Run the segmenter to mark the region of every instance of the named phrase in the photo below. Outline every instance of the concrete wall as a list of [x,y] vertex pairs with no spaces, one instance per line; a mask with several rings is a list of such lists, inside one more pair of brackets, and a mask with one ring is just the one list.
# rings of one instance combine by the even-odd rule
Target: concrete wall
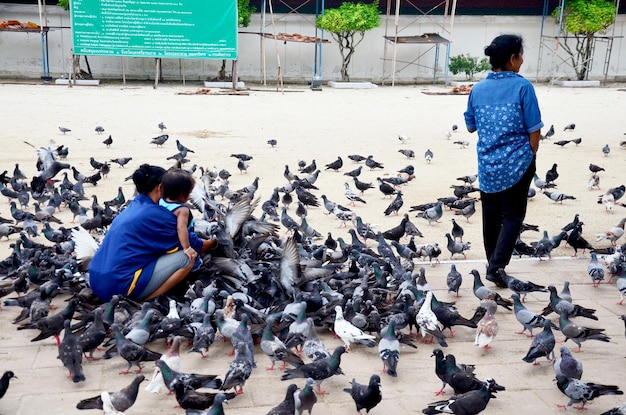
[[[530,79],[544,81],[555,77],[562,79],[575,78],[574,71],[562,62],[565,57],[560,47],[557,52],[555,40],[545,37],[542,48],[540,32],[542,20],[540,16],[456,16],[449,55],[466,54],[483,57],[483,47],[494,37],[502,33],[516,33],[524,36],[525,46],[524,63],[521,73]],[[263,76],[262,43],[264,48],[265,74],[268,84],[276,83],[279,61],[284,82],[306,82],[312,79],[314,63],[314,45],[291,42],[276,42],[272,39],[262,40],[257,34],[240,34],[238,71],[241,81],[260,82]],[[39,78],[42,74],[41,36],[37,33],[20,33],[0,32],[0,77]],[[351,80],[364,80],[381,83],[385,74],[385,83],[391,83],[393,44],[384,40],[386,16],[381,14],[381,27],[368,32],[353,57],[350,67]],[[435,48],[426,45],[398,44],[396,50],[396,83],[432,83]],[[51,30],[48,34],[50,73],[55,78],[69,72],[72,42],[70,28]],[[442,16],[400,16],[399,35],[418,35],[436,31],[446,37],[440,26],[443,22]],[[312,15],[274,15],[275,31],[313,36],[315,31]],[[322,65],[323,81],[340,80],[341,60],[337,44],[327,35],[331,42],[322,47]],[[94,77],[101,79],[122,79],[121,58],[90,56],[89,61]],[[622,38],[615,38],[613,45],[608,72],[608,81],[624,81],[626,77],[626,41]],[[215,77],[222,62],[211,60],[184,60],[185,77],[188,81],[205,80]],[[147,58],[124,58],[126,79],[154,80],[154,60]],[[0,4],[0,19],[14,19],[39,23],[37,6]],[[56,6],[47,6],[48,26],[70,27],[69,13]],[[598,41],[590,79],[604,79],[603,71],[607,43]],[[163,60],[162,75],[165,80],[180,80],[181,63],[177,60]],[[440,45],[437,82],[443,81],[446,46]],[[626,15],[618,15],[614,36],[624,36],[626,31]],[[251,25],[241,31],[260,32],[261,15],[257,13],[253,17]],[[544,23],[544,35],[556,36],[556,26],[548,17]],[[386,33],[394,35],[394,23],[392,15]],[[449,80],[463,80],[465,75],[450,75]],[[272,32],[271,20],[268,13],[266,32]]]

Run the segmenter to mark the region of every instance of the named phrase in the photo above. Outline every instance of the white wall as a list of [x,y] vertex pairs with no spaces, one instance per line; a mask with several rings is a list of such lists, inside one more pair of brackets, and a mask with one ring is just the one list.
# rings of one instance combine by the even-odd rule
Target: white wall
[[[465,54],[482,57],[484,46],[494,37],[502,33],[517,33],[523,36],[525,43],[524,65],[521,73],[530,79],[544,81],[554,78],[575,78],[574,71],[562,63],[563,53],[555,54],[555,40],[546,36],[542,48],[540,30],[542,20],[540,16],[455,16],[450,55]],[[313,74],[314,45],[309,43],[276,42],[272,39],[264,39],[265,71],[268,84],[275,84],[278,73],[278,61],[285,82],[309,82]],[[22,33],[0,32],[0,77],[39,78],[42,74],[41,36],[37,33]],[[385,15],[381,15],[382,26],[366,33],[351,62],[350,75],[352,80],[367,80],[380,84],[383,79],[384,50],[386,45],[388,60],[385,65],[386,83],[390,83],[393,44],[385,41]],[[425,45],[398,44],[396,50],[397,69],[404,67],[403,62],[417,61],[396,74],[395,81],[399,83],[432,82],[435,49]],[[240,34],[238,71],[241,81],[258,82],[262,79],[261,38],[255,34]],[[71,29],[58,29],[48,32],[50,75],[57,77],[68,72],[71,52]],[[443,23],[443,17],[400,16],[400,35],[419,35],[429,32],[437,32],[446,38],[439,25]],[[274,15],[275,31],[313,36],[315,31],[312,15]],[[90,56],[89,61],[94,77],[102,79],[122,79],[121,58]],[[626,40],[617,37],[613,43],[608,74],[609,81],[626,79]],[[221,61],[205,60],[185,60],[184,65],[186,80],[207,80],[217,74]],[[332,43],[323,45],[322,59],[323,81],[340,79],[341,60],[337,46],[327,34]],[[154,79],[154,60],[147,58],[124,58],[127,79]],[[14,19],[39,23],[37,6],[0,4],[0,20]],[[598,41],[590,79],[604,79],[603,70],[607,43]],[[55,6],[47,6],[48,26],[70,26],[69,13]],[[176,60],[164,60],[162,64],[163,79],[180,80],[180,62]],[[626,15],[619,15],[615,27],[614,36],[624,36],[626,29]],[[446,46],[441,44],[437,80],[443,81]],[[257,13],[253,17],[250,26],[240,31],[259,32],[261,15]],[[556,36],[556,25],[547,17],[544,23],[544,35]],[[389,22],[388,34],[393,35],[393,15]],[[450,75],[450,79],[464,79],[464,74]],[[265,30],[273,32],[270,24]],[[270,23],[270,15],[265,18]]]

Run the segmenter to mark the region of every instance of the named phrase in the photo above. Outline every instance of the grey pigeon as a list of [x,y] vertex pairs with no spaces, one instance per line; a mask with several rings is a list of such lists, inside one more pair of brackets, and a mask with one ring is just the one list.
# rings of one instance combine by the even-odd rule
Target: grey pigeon
[[166,124],[165,126],[164,122],[159,122],[158,127],[159,128],[161,132],[165,129],[167,129]]
[[463,228],[458,224],[454,218],[451,218],[450,221],[452,222],[452,226],[451,235],[455,240],[458,239],[461,243],[463,239],[464,232]]
[[505,269],[498,269],[497,273],[500,278],[506,283],[508,288],[521,296],[521,301],[524,302],[526,295],[530,292],[546,292],[548,291],[545,286],[539,285],[529,281],[523,281],[516,278],[506,273]]
[[457,271],[455,264],[451,264],[451,268],[449,273],[447,274],[446,283],[448,288],[448,292],[454,292],[457,298],[459,295],[459,290],[462,283],[462,274]]
[[567,346],[561,346],[560,351],[560,357],[554,360],[553,364],[553,368],[556,376],[560,374],[565,376],[568,378],[581,379],[583,371],[582,363],[573,357],[570,350]]
[[432,160],[434,156],[433,152],[429,149],[427,149],[424,155],[425,161],[428,163],[430,163]]
[[235,346],[235,358],[230,364],[223,381],[221,388],[221,390],[227,390],[234,387],[234,393],[239,394],[243,393],[243,387],[250,376],[253,368],[252,361],[252,357],[247,346],[242,341]]
[[215,375],[206,374],[186,373],[177,371],[173,369],[162,359],[158,359],[155,364],[161,372],[164,384],[168,390],[174,392],[177,385],[182,385],[183,390],[204,388],[215,389],[219,389],[222,385],[222,381]]
[[290,384],[287,389],[285,397],[281,403],[274,407],[269,411],[267,415],[294,415],[296,407],[295,409],[294,394],[298,388],[296,384]]
[[377,406],[382,401],[382,395],[380,391],[380,386],[381,378],[377,375],[371,375],[368,385],[359,384],[354,378],[351,383],[351,388],[344,388],[343,391],[350,394],[355,403],[357,411],[360,413],[362,409],[365,409],[367,414],[373,408]]
[[606,330],[602,328],[591,328],[577,325],[569,320],[565,313],[560,313],[559,326],[561,331],[565,337],[565,341],[570,339],[579,346],[577,352],[580,352],[582,342],[589,340],[596,340],[606,342],[610,342],[610,337],[603,333]]
[[402,154],[409,159],[411,159],[415,158],[415,153],[413,150],[407,149],[401,149],[397,151]]
[[605,157],[609,155],[610,151],[610,148],[608,144],[606,144],[602,149],[602,153],[603,153]]
[[570,123],[572,124],[569,124],[565,126],[563,131],[572,131],[574,130],[576,125],[574,123]]
[[554,286],[547,286],[550,293],[550,298],[549,303],[542,311],[541,315],[546,316],[553,312],[559,314],[563,313],[569,317],[584,317],[595,320],[599,320],[594,314],[596,310],[580,306],[569,302],[560,298]]
[[422,413],[429,415],[439,414],[474,415],[478,414],[484,410],[493,396],[494,388],[497,384],[492,378],[488,378],[480,388],[461,394],[456,395],[446,400],[439,401],[428,404],[428,407],[422,410]]
[[315,380],[318,386],[318,394],[323,394],[328,393],[321,390],[321,384],[325,378],[326,379],[338,373],[340,369],[341,355],[347,351],[343,346],[339,346],[334,351],[332,355],[301,366],[293,369],[287,369],[281,378],[282,381],[297,378],[311,378]]
[[[116,411],[123,412],[133,406],[136,400],[140,383],[144,381],[145,377],[142,375],[137,375],[129,385],[124,388],[111,392],[109,392],[112,406]],[[77,409],[103,409],[103,404],[100,394],[94,397],[82,400],[76,405]]]
[[384,196],[389,196],[393,195],[396,191],[394,186],[383,180],[379,177],[377,177],[377,181],[379,185],[379,189]]
[[469,272],[473,275],[474,280],[473,287],[473,291],[476,297],[481,300],[484,300],[490,297],[499,305],[507,309],[507,310],[511,310],[511,306],[513,305],[513,302],[509,300],[502,297],[501,295],[485,286],[484,285],[477,270],[475,269]]
[[593,287],[597,287],[601,281],[603,281],[605,276],[605,272],[604,268],[600,262],[598,261],[596,253],[592,251],[590,261],[587,267],[587,273],[591,278]]
[[533,363],[533,365],[539,365],[536,359],[545,356],[550,361],[554,360],[554,349],[556,341],[551,327],[552,323],[550,320],[544,320],[544,330],[535,336],[526,355],[522,360],[529,363]]
[[343,162],[340,156],[334,161],[325,165],[325,170],[329,170],[329,169],[337,171],[343,166]]
[[390,320],[384,334],[379,342],[378,348],[380,357],[383,362],[383,373],[387,373],[390,377],[397,377],[397,368],[400,350],[399,341],[396,336],[395,331],[395,324],[394,320]]
[[[514,292],[511,296],[513,303],[515,316],[518,322],[523,325],[523,330],[515,333],[519,334],[523,334],[527,329],[530,333],[529,337],[533,337],[532,329],[543,327],[546,320],[544,317],[529,310],[524,306],[520,300],[520,295]],[[553,328],[557,328],[555,325]]]
[[462,254],[466,258],[465,250],[469,250],[471,247],[471,242],[458,242],[453,239],[449,233],[446,233],[447,243],[446,247],[451,254],[450,259],[456,254]]
[[71,129],[65,127],[59,126],[58,129],[64,134],[68,132],[71,132]]
[[298,410],[298,415],[302,415],[303,411],[308,411],[310,415],[313,407],[317,401],[317,397],[313,389],[314,380],[311,378],[307,378],[304,388],[297,390],[294,394],[294,398],[295,408],[297,412]]
[[77,336],[72,333],[70,325],[70,320],[65,320],[64,325],[64,336],[58,348],[58,357],[69,372],[68,377],[71,377],[72,381],[76,383],[86,380],[82,366],[82,360],[83,356],[81,344]]
[[155,144],[157,147],[161,146],[169,139],[169,135],[167,134],[163,134],[156,137],[152,138],[150,142],[151,144]]
[[99,134],[100,134],[106,130],[101,126],[99,125],[95,127],[95,131]]
[[575,409],[586,409],[585,406],[586,402],[590,401],[600,396],[607,395],[623,395],[623,391],[619,390],[619,386],[597,384],[576,379],[572,379],[568,378],[564,375],[558,374],[560,375],[556,375],[557,386],[561,392],[569,398],[567,405],[557,405],[560,407],[565,408],[575,403],[581,403],[583,404]]
[[421,217],[427,220],[430,226],[434,222],[438,222],[443,215],[443,211],[442,207],[444,202],[438,201],[434,206],[425,210],[418,215],[418,217]]
[[563,200],[574,200],[577,198],[576,197],[562,193],[554,191],[552,192],[548,191],[544,191],[544,194],[549,198],[555,202],[563,203]]
[[135,364],[138,368],[139,373],[142,369],[141,362],[148,361],[157,361],[161,356],[161,354],[150,350],[127,339],[123,336],[118,325],[115,323],[111,325],[115,338],[117,351],[122,358],[127,361],[128,365],[127,369],[119,373],[128,374],[132,365]]
[[370,155],[366,158],[365,163],[365,165],[371,169],[369,170],[373,170],[377,168],[383,169],[384,168],[383,164],[378,162],[374,160],[372,155]]

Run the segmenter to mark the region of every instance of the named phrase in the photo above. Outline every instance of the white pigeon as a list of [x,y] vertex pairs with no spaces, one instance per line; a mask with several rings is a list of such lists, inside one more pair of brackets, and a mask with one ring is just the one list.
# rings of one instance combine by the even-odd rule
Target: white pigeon
[[411,138],[411,137],[404,135],[400,134],[398,137],[399,141],[403,144],[410,140]]
[[427,291],[425,299],[416,316],[416,322],[419,327],[422,338],[425,339],[430,334],[435,338],[442,347],[446,347],[445,337],[441,331],[443,329],[443,325],[438,320],[436,316],[432,310],[431,305],[433,295],[432,291]]
[[346,350],[350,350],[350,343],[354,342],[363,344],[369,347],[375,347],[376,343],[374,342],[375,336],[364,333],[363,331],[344,319],[342,308],[339,306],[335,306],[335,311],[336,313],[334,325],[334,333],[341,338],[345,345]]
[[601,202],[604,206],[605,207],[605,211],[612,211],[615,204],[615,201],[614,196],[610,190],[601,196]]
[[124,415],[124,413],[116,410],[113,406],[109,392],[105,391],[103,391],[100,397],[102,402],[102,406],[103,412],[106,415]]
[[491,348],[490,344],[496,336],[498,332],[498,324],[496,320],[492,313],[487,312],[483,318],[478,322],[476,332],[475,342],[475,346],[480,347],[484,347],[486,350]]
[[612,247],[616,245],[616,241],[624,235],[624,230],[626,222],[626,218],[622,218],[616,226],[612,227],[605,232],[597,235],[596,242],[608,239],[611,243]]
[[[171,347],[159,358],[166,363],[168,367],[175,371],[179,371],[181,366],[181,361],[179,352],[182,339],[180,336],[176,336],[173,341]],[[159,393],[161,386],[164,386],[163,378],[159,367],[155,367],[152,378],[144,390],[155,394]]]

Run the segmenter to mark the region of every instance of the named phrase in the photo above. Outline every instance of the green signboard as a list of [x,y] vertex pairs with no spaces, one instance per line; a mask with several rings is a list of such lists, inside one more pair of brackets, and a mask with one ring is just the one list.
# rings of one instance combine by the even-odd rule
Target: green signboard
[[188,58],[237,59],[237,0],[71,0],[71,15],[74,49],[75,55],[99,55],[168,58]]

